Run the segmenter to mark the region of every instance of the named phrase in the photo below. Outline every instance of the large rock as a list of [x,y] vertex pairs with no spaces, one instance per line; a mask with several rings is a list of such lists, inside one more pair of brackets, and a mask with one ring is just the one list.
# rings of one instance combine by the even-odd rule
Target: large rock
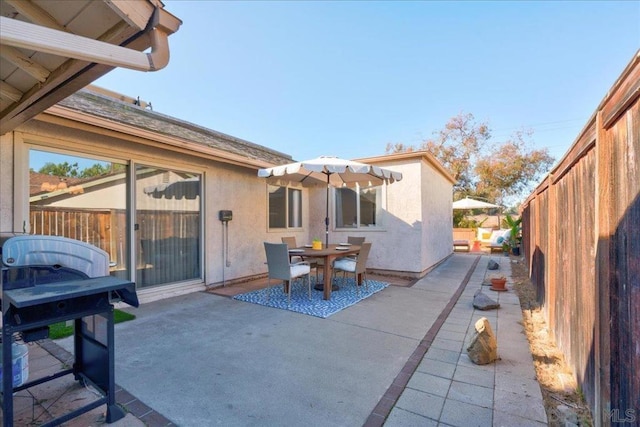
[[498,359],[497,350],[497,341],[487,318],[483,317],[475,323],[475,332],[469,345],[467,348],[468,355],[471,361],[476,364],[482,365],[491,363]]
[[499,269],[499,265],[495,260],[491,259],[488,262],[488,264],[487,269],[492,270],[497,270]]
[[500,304],[496,301],[492,299],[482,292],[482,290],[478,290],[474,295],[473,304],[474,308],[481,310],[488,310],[500,308]]

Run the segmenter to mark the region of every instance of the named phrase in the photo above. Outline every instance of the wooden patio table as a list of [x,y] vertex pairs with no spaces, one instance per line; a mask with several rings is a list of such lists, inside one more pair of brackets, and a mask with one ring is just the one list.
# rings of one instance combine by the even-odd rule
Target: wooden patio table
[[[290,255],[300,256],[304,258],[324,258],[323,275],[323,280],[324,284],[323,288],[324,294],[324,300],[329,300],[331,296],[332,287],[330,282],[331,278],[331,264],[336,258],[343,257],[347,255],[351,255],[358,254],[360,250],[360,245],[341,245],[332,244],[319,250],[308,247],[302,247],[291,249],[289,251]],[[361,277],[357,277],[358,286],[361,282]],[[335,249],[338,247],[344,247],[349,249]]]

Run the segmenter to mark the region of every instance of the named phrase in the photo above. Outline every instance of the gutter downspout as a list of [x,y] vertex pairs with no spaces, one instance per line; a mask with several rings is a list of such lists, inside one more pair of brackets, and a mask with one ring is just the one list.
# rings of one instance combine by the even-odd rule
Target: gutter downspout
[[89,62],[142,71],[156,71],[165,67],[169,61],[169,52],[168,37],[171,30],[160,23],[159,9],[157,7],[144,32],[149,34],[152,52],[146,53],[77,35],[72,34],[9,18],[0,16],[0,44],[76,59]]

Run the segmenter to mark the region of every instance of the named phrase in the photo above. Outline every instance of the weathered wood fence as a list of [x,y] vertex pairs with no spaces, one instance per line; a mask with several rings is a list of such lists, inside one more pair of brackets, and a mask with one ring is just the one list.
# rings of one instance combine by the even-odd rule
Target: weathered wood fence
[[[30,205],[30,229],[32,234],[62,236],[82,241],[93,245],[109,253],[110,259],[119,269],[126,268],[128,261],[126,215],[126,211],[119,209],[93,209]],[[147,258],[143,251],[141,241],[161,241],[169,238],[190,239],[198,239],[200,235],[200,214],[189,211],[139,211],[136,219],[139,225],[136,235],[137,239],[134,243],[136,252],[136,259],[139,266],[145,263]]]
[[530,274],[556,343],[573,369],[585,397],[591,408],[595,425],[607,425],[625,423],[640,423],[640,50],[606,96],[565,156],[523,204],[523,249],[530,268]]
[[109,253],[111,261],[115,262],[119,265],[126,265],[126,214],[124,210],[67,208],[50,206],[30,205],[30,229],[32,234],[62,236],[82,241],[93,245]]

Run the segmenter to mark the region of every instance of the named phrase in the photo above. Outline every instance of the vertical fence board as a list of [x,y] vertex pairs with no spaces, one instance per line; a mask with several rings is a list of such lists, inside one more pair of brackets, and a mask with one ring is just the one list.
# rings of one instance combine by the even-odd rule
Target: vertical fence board
[[613,213],[616,226],[611,237],[611,245],[614,267],[610,295],[611,317],[611,359],[617,361],[611,365],[611,407],[617,409],[636,408],[640,409],[640,389],[638,375],[640,371],[640,324],[636,313],[640,308],[638,296],[640,289],[640,246],[637,242],[640,238],[640,190],[638,168],[640,164],[640,104],[636,103],[607,130],[612,139],[614,173],[617,190]]
[[596,327],[598,331],[596,347],[596,386],[597,394],[593,397],[596,422],[602,421],[601,414],[604,409],[610,409],[611,388],[610,371],[612,361],[609,343],[611,330],[610,295],[610,286],[614,265],[612,264],[610,234],[614,227],[611,212],[611,199],[613,198],[615,182],[611,175],[613,170],[611,153],[613,145],[609,135],[602,126],[602,112],[599,110],[597,118],[597,186],[598,230],[596,259],[595,257],[598,303],[597,307],[598,313]]

